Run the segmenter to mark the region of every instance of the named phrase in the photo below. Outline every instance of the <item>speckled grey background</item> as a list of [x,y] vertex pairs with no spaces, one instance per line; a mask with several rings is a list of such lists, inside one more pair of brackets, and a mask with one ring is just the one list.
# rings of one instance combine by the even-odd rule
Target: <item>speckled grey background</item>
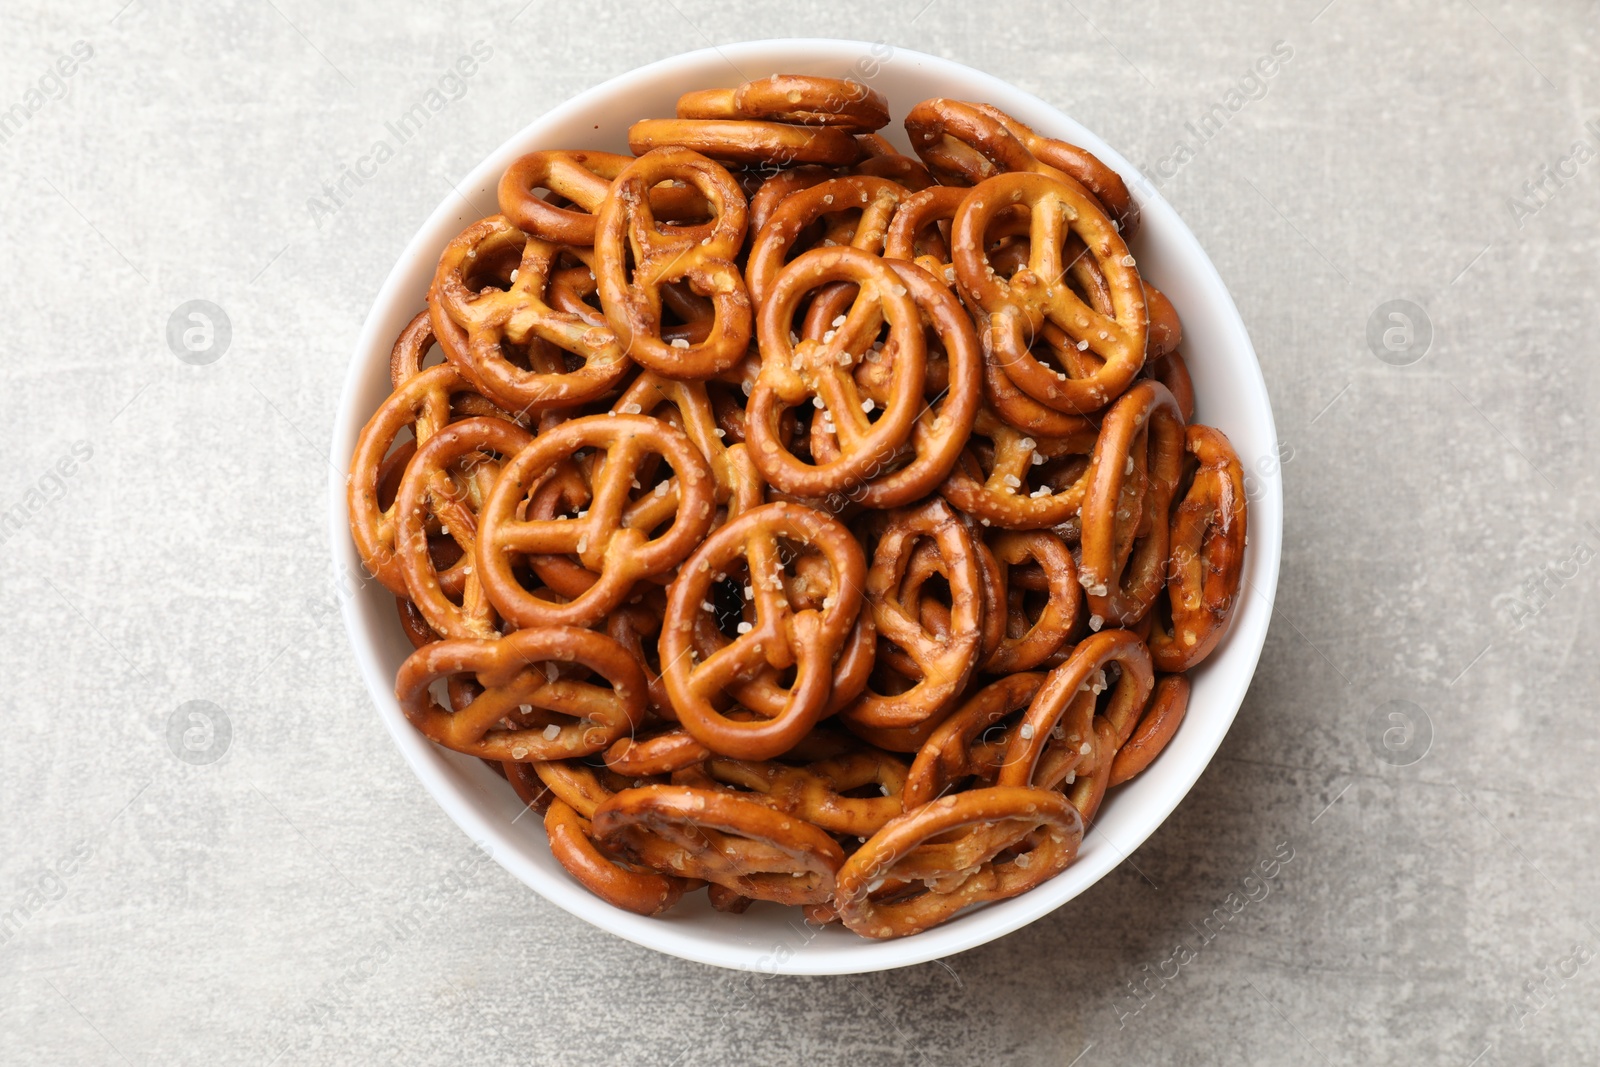
[[[1600,3],[1308,1],[1218,7],[1204,2],[738,4],[448,3],[405,7],[291,1],[21,3],[0,8],[1,428],[0,674],[4,679],[0,804],[0,1062],[96,1064],[572,1063],[1467,1064],[1595,1063],[1600,1043],[1597,733],[1595,337],[1600,335]],[[373,713],[342,635],[325,549],[326,446],[342,374],[364,313],[400,248],[458,177],[528,120],[577,91],[654,59],[711,43],[783,35],[846,36],[933,52],[997,73],[1063,107],[1149,170],[1216,260],[1256,339],[1281,430],[1287,528],[1277,614],[1255,683],[1224,748],[1185,804],[1129,862],[1059,913],[985,948],[903,972],[833,979],[760,978],[692,965],[620,942],[547,905],[491,863],[455,880],[476,853],[406,770]],[[339,205],[322,191],[479,41],[491,51],[453,103]],[[168,320],[191,299],[222,308],[232,336],[190,337],[214,362],[180,361],[168,341]],[[1261,898],[1233,911],[1251,868],[1293,850]],[[1282,59],[1271,79],[1247,77],[1276,47]],[[394,926],[421,900],[424,922]]]

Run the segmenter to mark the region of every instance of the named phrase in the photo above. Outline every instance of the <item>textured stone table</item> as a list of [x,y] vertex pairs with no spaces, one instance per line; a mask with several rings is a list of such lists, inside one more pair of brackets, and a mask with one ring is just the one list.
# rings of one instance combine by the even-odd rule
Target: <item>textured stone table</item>
[[[0,752],[0,1062],[100,1064],[569,1063],[1466,1064],[1594,1063],[1600,1042],[1595,579],[1600,542],[1595,469],[1600,259],[1600,6],[1299,0],[1218,15],[1204,2],[744,4],[441,4],[398,11],[310,1],[18,3],[0,10],[0,200],[4,205],[0,635],[6,741]],[[996,73],[1066,109],[1146,168],[1210,250],[1253,332],[1281,427],[1288,520],[1276,618],[1253,689],[1217,759],[1179,810],[1130,861],[1069,906],[1012,937],[934,965],[841,979],[761,978],[703,968],[628,945],[550,907],[491,864],[453,881],[474,850],[409,774],[370,708],[337,619],[324,527],[329,430],[348,352],[388,265],[452,182],[526,121],[585,87],[662,56],[716,42],[821,32],[938,53]],[[215,705],[213,733],[184,741],[191,700]],[[196,299],[223,309],[210,338],[182,306]],[[443,106],[390,129],[435,91]],[[431,902],[422,924],[395,925],[419,899]],[[1263,860],[1276,877],[1244,883]]]

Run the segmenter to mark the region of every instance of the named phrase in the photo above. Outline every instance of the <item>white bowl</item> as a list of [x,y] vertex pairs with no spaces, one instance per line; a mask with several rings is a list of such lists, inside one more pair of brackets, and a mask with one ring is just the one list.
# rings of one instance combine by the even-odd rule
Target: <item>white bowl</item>
[[[1226,288],[1193,234],[1147,180],[1101,139],[1047,104],[997,78],[945,59],[887,46],[836,40],[779,40],[728,45],[665,59],[588,90],[528,125],[458,183],[466,198],[492,211],[498,177],[514,158],[533,149],[583,147],[626,152],[626,129],[640,117],[672,116],[676,97],[690,89],[726,86],[774,72],[856,77],[884,94],[896,119],[883,133],[909,151],[899,120],[917,101],[936,96],[990,102],[1039,130],[1090,149],[1125,178],[1143,209],[1142,229],[1132,243],[1142,271],[1169,296],[1181,314],[1200,420],[1226,431],[1250,474],[1249,544],[1243,594],[1230,633],[1207,661],[1194,671],[1190,711],[1175,738],[1151,768],[1109,795],[1073,866],[1018,898],[977,908],[925,933],[898,940],[871,941],[839,928],[809,929],[794,910],[758,903],[741,917],[713,912],[703,893],[691,895],[664,917],[647,918],[612,907],[580,887],[552,858],[537,818],[516,819],[524,810],[507,783],[478,761],[434,746],[404,720],[393,693],[394,673],[409,651],[389,592],[365,576],[349,536],[344,479],[336,476],[330,486],[330,520],[335,572],[354,582],[342,610],[350,641],[378,711],[415,774],[453,820],[513,875],[571,914],[638,944],[707,964],[775,973],[840,975],[912,965],[973,948],[1026,925],[1073,899],[1134,851],[1182,800],[1218,748],[1246,692],[1268,629],[1280,563],[1282,506],[1275,430],[1267,391],[1244,324]],[[337,412],[331,453],[345,463],[366,420],[389,392],[388,363],[392,341],[423,304],[438,255],[450,239],[476,217],[465,201],[452,194],[432,213],[389,274],[364,325]]]

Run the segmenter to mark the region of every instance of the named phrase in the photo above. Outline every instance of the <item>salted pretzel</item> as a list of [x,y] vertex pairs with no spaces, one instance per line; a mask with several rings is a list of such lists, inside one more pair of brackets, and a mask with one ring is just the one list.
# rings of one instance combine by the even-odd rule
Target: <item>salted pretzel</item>
[[1171,630],[1161,627],[1152,632],[1150,646],[1157,665],[1163,671],[1184,671],[1206,658],[1226,631],[1242,580],[1244,549],[1247,535],[1246,498],[1241,465],[1225,434],[1215,429],[1196,425],[1186,429],[1185,448],[1200,463],[1188,490],[1173,512],[1166,592],[1171,608]]
[[[1002,531],[991,538],[989,545],[1000,570],[999,611],[1009,627],[979,667],[986,674],[1009,674],[1035,669],[1059,653],[1077,629],[1082,616],[1082,592],[1074,559],[1060,536],[1044,531]],[[1030,620],[1021,609],[1026,590],[1007,582],[1012,568],[1029,561],[1040,567],[1048,597],[1036,620]]]
[[[822,713],[824,717],[835,714],[851,704],[865,690],[874,666],[877,646],[875,626],[870,612],[862,611],[835,663],[831,693]],[[784,715],[791,702],[791,688],[783,680],[784,673],[768,664],[751,672],[751,676],[730,682],[725,692],[738,707],[762,717],[772,718]],[[695,655],[708,657],[723,645],[726,640],[704,616],[696,622],[694,642]],[[800,609],[807,603],[792,591],[793,583],[786,581],[792,605]],[[810,606],[821,609],[818,602]]]
[[742,166],[779,167],[795,164],[849,165],[861,157],[862,149],[846,129],[824,126],[804,126],[765,120],[727,119],[676,119],[644,119],[633,124],[628,131],[628,147],[637,155],[664,148],[689,150],[720,162]]
[[951,261],[946,230],[969,191],[964,188],[935,185],[916,192],[902,200],[885,235],[884,254],[887,258],[913,261],[924,267],[947,287],[953,288],[956,280],[954,268]]
[[[1087,592],[1092,628],[1099,619],[1111,625],[1130,625],[1145,617],[1166,582],[1171,531],[1166,520],[1181,473],[1186,430],[1174,396],[1159,382],[1144,380],[1129,389],[1106,415],[1086,477],[1088,485],[1082,504],[1082,548],[1079,577]],[[1143,492],[1128,490],[1138,484],[1134,477],[1147,483]]]
[[[782,501],[748,510],[714,532],[684,564],[670,588],[660,644],[664,680],[680,722],[694,737],[716,751],[739,758],[766,759],[782,753],[807,733],[827,708],[832,695],[836,659],[850,637],[861,608],[866,569],[862,550],[846,527],[819,511]],[[696,663],[692,640],[696,615],[702,613],[715,576],[742,559],[749,575],[749,618],[741,622],[739,636]],[[736,721],[712,703],[734,681],[752,676],[765,667],[796,671],[787,704],[776,716]],[[810,546],[826,557],[832,580],[820,608],[794,608],[785,582],[780,542]]]
[[749,197],[747,243],[752,243],[781,203],[794,192],[825,182],[837,176],[837,172],[830,168],[817,165],[805,165],[778,170],[764,178]]
[[[854,248],[836,247],[809,250],[782,269],[763,307],[759,323],[763,365],[747,406],[747,430],[755,464],[770,484],[795,496],[816,498],[863,483],[886,467],[909,437],[922,408],[926,350],[917,303],[894,270],[884,260]],[[790,340],[794,314],[801,299],[821,286],[844,280],[861,287],[845,319],[823,340]],[[781,436],[780,416],[804,404],[811,404],[839,441],[840,453],[831,463],[811,464],[794,455]],[[861,397],[852,366],[867,354],[885,324],[889,332],[884,348],[891,352],[894,369],[883,408]]]
[[[1074,459],[1091,454],[1097,437],[1092,424],[1084,423],[1083,428],[1067,437],[1029,435],[1001,419],[991,408],[980,407],[974,422],[973,439],[940,489],[954,506],[978,518],[983,523],[1007,529],[1046,529],[1071,521],[1081,506],[1087,486],[1084,470]],[[976,447],[987,440],[987,447]]]
[[[1107,778],[1116,753],[1132,734],[1148,701],[1155,682],[1149,652],[1139,637],[1125,630],[1108,630],[1093,634],[1078,644],[1068,661],[1048,674],[1011,738],[996,781],[1003,786],[1053,786],[1071,774],[1074,778],[1068,796],[1087,821],[1092,819],[1108,784]],[[1114,684],[1106,679],[1106,669],[1113,664],[1119,669]],[[1110,695],[1099,708],[1095,697],[1109,687]]]
[[620,791],[598,806],[592,820],[598,838],[630,861],[675,874],[718,884],[747,897],[789,904],[823,903],[833,896],[835,874],[844,861],[842,849],[821,829],[795,816],[729,793],[678,785],[653,785]]
[[[594,244],[595,216],[609,192],[612,181],[634,160],[632,156],[596,151],[535,151],[517,158],[503,175],[496,191],[501,213],[527,234],[559,245],[588,246]],[[705,202],[693,188],[667,182],[650,190],[651,207],[657,218],[676,219],[693,217],[704,210]],[[576,206],[563,208],[536,194],[543,189]]]
[[[987,341],[992,359],[1019,388],[1044,405],[1068,413],[1089,413],[1103,408],[1126,388],[1144,364],[1149,321],[1144,288],[1126,244],[1106,215],[1082,189],[1044,174],[1006,173],[984,181],[962,202],[951,228],[955,271],[964,297],[987,317]],[[1028,264],[1005,279],[998,276],[989,262],[984,239],[998,213],[1019,204],[1029,208],[1031,225]],[[1075,379],[1038,361],[1030,345],[1049,321],[1072,343],[1105,362],[1091,378]],[[1104,314],[1084,302],[1064,279],[1071,262],[1063,260],[1063,250],[1070,235],[1078,236],[1096,262],[1108,288],[1113,315]]]
[[412,376],[384,401],[360,432],[351,462],[347,490],[352,536],[365,569],[393,593],[406,595],[406,584],[396,549],[397,508],[391,496],[385,504],[385,483],[391,479],[395,466],[385,467],[385,460],[401,434],[408,430],[413,434],[412,453],[402,453],[408,463],[417,441],[425,441],[450,421],[451,394],[467,384],[454,367],[442,364]]
[[[672,378],[709,378],[733,366],[744,357],[751,338],[752,308],[743,276],[734,261],[745,239],[747,208],[744,195],[728,172],[715,162],[686,148],[662,148],[642,155],[619,174],[597,217],[593,267],[602,308],[624,350],[636,363]],[[711,298],[715,317],[705,340],[694,343],[662,339],[662,286],[685,278],[699,295]],[[662,229],[654,215],[648,191],[665,181],[680,181],[697,190],[710,206],[712,221],[700,226]]]
[[[1058,873],[1074,860],[1083,835],[1083,819],[1058,791],[995,786],[941,798],[897,817],[871,837],[839,870],[833,905],[846,927],[861,935],[879,939],[913,934],[933,926],[972,904],[1014,897]],[[946,876],[922,881],[922,891],[905,898],[903,888],[880,900],[873,897],[890,880],[910,882],[905,867],[942,867],[939,861],[930,864],[921,854],[930,850],[956,853],[963,864]],[[949,845],[932,844],[944,835],[961,830],[979,847],[960,851]]]
[[[433,741],[447,748],[488,759],[513,761],[562,759],[596,754],[642,723],[645,713],[645,683],[641,672],[622,647],[601,633],[569,627],[555,626],[519,631],[497,639],[446,639],[417,648],[403,663],[396,679],[396,697],[407,718]],[[450,709],[440,706],[428,690],[435,681],[469,673],[484,687],[470,703]]]
[[536,775],[550,797],[543,819],[552,854],[574,879],[597,896],[616,907],[644,915],[657,915],[673,906],[696,882],[621,862],[596,843],[591,821],[595,808],[613,793],[600,784],[590,768],[567,761],[548,761],[535,765]]
[[[488,397],[515,413],[577,405],[597,397],[614,386],[630,368],[624,349],[611,329],[549,306],[543,297],[561,247],[524,234],[504,216],[495,215],[472,224],[452,241],[441,257],[428,298],[433,328],[448,357]],[[531,370],[514,363],[506,346],[525,346]],[[581,362],[575,370],[566,367],[569,355]],[[495,269],[509,263],[502,278]]]
[[1181,674],[1158,675],[1148,704],[1135,728],[1125,743],[1120,746],[1111,764],[1108,786],[1118,785],[1132,778],[1147,768],[1173,738],[1186,713],[1191,686],[1187,677]]
[[[396,549],[410,598],[431,628],[443,636],[461,638],[491,638],[499,635],[498,618],[484,591],[481,568],[475,568],[479,514],[498,476],[499,462],[492,457],[510,457],[525,447],[531,438],[523,428],[500,419],[477,417],[454,423],[431,435],[408,464],[396,500]],[[427,536],[430,517],[460,547],[464,563],[459,565],[463,578],[459,605],[449,596],[435,564]]]
[[1145,288],[1149,325],[1147,355],[1151,360],[1176,352],[1182,339],[1181,320],[1170,299],[1162,292],[1146,281]]
[[[500,614],[518,626],[589,625],[604,617],[627,597],[636,581],[659,574],[678,564],[711,528],[715,490],[707,461],[682,432],[658,420],[635,415],[610,415],[572,419],[537,437],[506,464],[479,516],[478,565],[485,592]],[[577,518],[519,518],[525,500],[555,465],[584,449],[602,450],[605,458],[595,462],[587,510]],[[573,554],[597,578],[589,588],[564,604],[538,597],[520,583],[513,569],[517,556],[529,553]],[[633,488],[641,462],[658,455],[669,463],[675,476],[651,489]],[[667,530],[653,537],[651,532],[664,523]]]
[[711,89],[689,92],[679,97],[675,111],[680,119],[756,119],[812,126],[834,127],[852,132],[876,131],[890,121],[887,103],[881,94],[858,81],[792,74],[775,74],[728,89]]
[[906,811],[915,810],[949,791],[974,775],[991,783],[1002,761],[1010,733],[1004,721],[1028,707],[1046,676],[1039,672],[1021,672],[1007,675],[977,691],[961,707],[944,719],[917,751],[904,786],[903,801]]
[[[867,837],[902,812],[901,797],[908,771],[904,763],[885,752],[865,750],[807,764],[801,767],[776,762],[733,760],[715,756],[705,763],[707,774],[716,781],[750,790],[754,799],[804,819],[831,833]],[[853,797],[846,793],[874,785],[882,791],[883,796]]]
[[[940,546],[932,540],[922,539],[912,549],[896,596],[899,602],[915,613],[922,630],[935,644],[949,640],[954,632],[952,607],[937,593],[929,593],[932,586],[946,587],[945,566]],[[995,650],[1004,636],[1006,621],[1004,608],[1000,601],[1000,577],[998,565],[977,531],[969,521],[967,525],[979,577],[980,620],[978,660],[981,665]],[[878,662],[910,680],[921,679],[922,671],[916,660],[892,642],[886,642],[879,652]]]
[[[982,589],[971,535],[946,502],[935,495],[919,506],[892,511],[866,576],[866,595],[881,639],[893,642],[915,662],[920,677],[909,690],[895,695],[869,691],[843,713],[847,721],[880,728],[911,727],[942,715],[962,690],[975,669],[982,628]],[[938,549],[941,569],[950,589],[951,605],[948,633],[936,636],[924,630],[917,606],[903,603],[900,596],[913,551],[924,538]]]
[[[885,509],[907,505],[936,490],[958,463],[982,404],[983,357],[980,344],[959,301],[918,265],[885,260],[916,304],[923,318],[925,342],[937,341],[940,358],[935,365],[930,347],[924,379],[924,398],[909,437],[892,462],[881,464],[865,481],[842,492],[845,499],[868,508]],[[898,353],[887,347],[869,350],[857,369],[858,388],[875,407],[887,404],[890,395],[882,380],[893,377]],[[836,434],[812,434],[812,456],[830,459],[841,445]],[[882,378],[872,371],[887,368]],[[941,372],[935,387],[935,369]]]
[[976,185],[999,172],[1036,172],[1071,181],[1092,194],[1128,237],[1138,230],[1139,212],[1123,180],[1092,153],[1063,141],[1042,137],[996,107],[934,97],[915,106],[907,115],[904,122],[913,147],[942,185]]

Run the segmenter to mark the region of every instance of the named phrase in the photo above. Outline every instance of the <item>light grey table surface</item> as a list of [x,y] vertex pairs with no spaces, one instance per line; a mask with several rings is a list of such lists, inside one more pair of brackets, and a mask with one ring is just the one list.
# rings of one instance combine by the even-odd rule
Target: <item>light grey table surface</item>
[[[785,4],[496,2],[403,7],[289,0],[51,4],[6,0],[0,22],[0,149],[4,574],[0,594],[5,729],[0,759],[0,1062],[98,1064],[570,1063],[1577,1064],[1600,1059],[1596,666],[1595,336],[1600,336],[1600,3],[1301,1],[1215,9],[1203,2]],[[488,864],[420,930],[401,935],[389,923],[474,852],[406,769],[371,708],[338,620],[326,535],[327,440],[348,355],[379,284],[407,240],[456,179],[532,117],[605,78],[708,43],[803,34],[850,37],[943,55],[998,74],[1062,107],[1151,171],[1231,286],[1260,354],[1282,437],[1287,525],[1275,619],[1253,687],[1218,757],[1176,814],[1124,865],[1059,912],[984,948],[901,972],[831,979],[759,978],[690,964],[629,945],[566,915]],[[448,108],[332,213],[308,203],[478,41],[491,52]],[[214,363],[191,366],[168,343],[168,320],[191,299],[221,307],[232,332]],[[1292,849],[1264,899],[1229,907],[1253,866]],[[209,749],[183,748],[190,700],[220,708]],[[1170,959],[1221,906],[1231,919],[1181,966]],[[1247,77],[1274,48],[1291,52],[1269,80]],[[1189,130],[1209,113],[1227,117],[1209,138]]]

